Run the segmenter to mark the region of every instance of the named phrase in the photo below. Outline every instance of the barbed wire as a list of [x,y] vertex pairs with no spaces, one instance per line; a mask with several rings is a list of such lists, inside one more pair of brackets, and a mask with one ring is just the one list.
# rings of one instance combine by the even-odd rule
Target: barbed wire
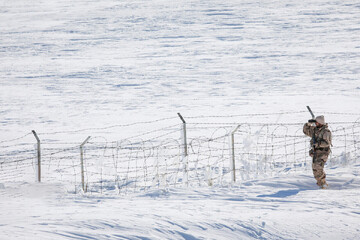
[[[94,187],[91,191],[97,191],[95,186],[99,183],[102,190],[103,184],[115,186],[119,189],[133,191],[154,186],[174,186],[185,184],[229,184],[231,180],[231,169],[230,162],[235,161],[236,165],[235,172],[241,174],[241,178],[249,178],[264,175],[269,173],[282,174],[309,168],[311,160],[309,156],[309,138],[302,134],[303,123],[228,123],[191,123],[187,130],[191,132],[187,144],[188,156],[184,155],[185,142],[180,138],[181,123],[156,129],[115,141],[108,141],[105,137],[99,136],[94,137],[84,146],[82,159],[80,149],[80,144],[75,142],[55,142],[50,139],[42,143],[41,154],[41,159],[45,174],[43,179],[52,180],[60,179],[74,185],[76,190],[80,188],[81,165],[80,160],[84,160],[84,172],[87,186]],[[11,149],[4,148],[0,155],[0,181],[14,180],[23,177],[34,177],[34,172],[37,166],[36,144],[25,145],[20,143],[11,145]],[[334,122],[333,137],[334,145],[332,158],[339,162],[349,158],[358,160],[360,151],[360,123],[354,122]],[[230,137],[232,132],[238,124],[242,126],[234,133],[234,141],[231,145]],[[19,141],[32,133],[11,140]],[[347,126],[335,126],[347,123]],[[179,136],[173,135],[177,132]]]
[[[186,124],[193,125],[220,125],[219,127],[235,126],[240,125],[259,126],[302,126],[306,123],[303,122],[293,123],[286,122],[278,123],[274,123],[254,122],[250,122],[252,123],[244,122],[199,122],[195,122],[193,123],[188,123]],[[353,125],[354,125],[354,122],[347,122],[343,121],[345,122],[328,122],[329,125],[332,124]]]
[[63,131],[39,133],[41,135],[49,135],[65,133],[75,133],[80,132],[91,131],[104,130],[119,127],[126,127],[144,124],[149,124],[163,121],[168,120],[170,120],[178,118],[179,117],[167,117],[169,118],[164,118],[151,121],[146,121],[138,122],[127,124],[119,124],[105,127],[97,128],[87,128],[76,130]]
[[4,143],[9,142],[17,141],[26,137],[32,134],[32,132],[31,132],[29,133],[28,133],[24,135],[23,136],[8,140],[0,141],[0,144]]
[[280,115],[290,114],[303,113],[308,113],[308,111],[290,111],[286,112],[268,113],[262,113],[246,114],[228,115],[209,115],[193,116],[186,116],[185,119],[190,119],[207,118],[228,118],[241,117],[258,116],[263,116]]
[[335,115],[339,115],[346,116],[344,115],[351,116],[360,116],[360,113],[346,113],[332,112],[322,112],[322,114],[328,114]]

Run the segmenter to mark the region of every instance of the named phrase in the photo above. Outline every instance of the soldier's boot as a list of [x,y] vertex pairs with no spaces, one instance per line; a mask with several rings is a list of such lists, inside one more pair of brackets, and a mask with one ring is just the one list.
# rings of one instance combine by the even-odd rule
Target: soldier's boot
[[317,183],[316,183],[320,188],[322,186],[321,181],[322,180],[317,180]]
[[324,189],[328,188],[328,186],[329,186],[327,182],[323,183],[323,184],[321,188]]
[[325,189],[329,186],[328,185],[324,177],[323,180],[322,178],[319,182],[318,180],[319,184],[317,184],[321,187],[319,188]]

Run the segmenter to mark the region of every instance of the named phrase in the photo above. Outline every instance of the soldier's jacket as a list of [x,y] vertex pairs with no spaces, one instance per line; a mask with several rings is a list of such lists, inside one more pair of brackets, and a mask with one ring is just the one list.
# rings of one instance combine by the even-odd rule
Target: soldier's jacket
[[306,123],[303,128],[303,130],[304,134],[310,137],[311,137],[311,145],[313,146],[314,143],[312,141],[313,133],[315,132],[315,151],[318,152],[318,151],[325,154],[329,154],[330,152],[330,148],[332,145],[332,136],[331,132],[328,128],[328,124],[323,125],[320,129],[315,126],[310,126]]

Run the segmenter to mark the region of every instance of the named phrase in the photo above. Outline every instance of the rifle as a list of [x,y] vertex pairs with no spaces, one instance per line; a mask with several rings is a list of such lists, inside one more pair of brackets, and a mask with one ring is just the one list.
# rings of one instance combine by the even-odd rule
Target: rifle
[[[316,158],[315,153],[315,148],[316,140],[315,133],[315,129],[313,130],[312,139],[312,143],[313,159],[313,163],[314,163]],[[310,107],[308,105],[307,108],[310,113],[312,117],[312,120],[310,120],[307,122],[313,123],[317,122],[315,121],[315,117]]]

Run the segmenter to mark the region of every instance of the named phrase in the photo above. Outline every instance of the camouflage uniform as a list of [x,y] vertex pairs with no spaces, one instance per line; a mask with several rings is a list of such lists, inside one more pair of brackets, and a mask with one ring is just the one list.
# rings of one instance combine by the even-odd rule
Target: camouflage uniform
[[[312,138],[315,130],[315,144],[311,141],[311,146],[315,146],[315,158],[314,155],[314,151],[310,149],[310,155],[313,159],[312,167],[314,176],[317,181],[317,185],[321,187],[327,186],[326,179],[326,175],[324,171],[324,166],[326,162],[331,151],[330,148],[332,145],[331,141],[332,141],[331,131],[328,129],[328,125],[324,121],[322,121],[323,125],[319,127],[315,126],[311,126],[311,124],[307,123],[304,125],[303,130],[304,134]],[[322,119],[323,120],[323,116],[321,115]]]

